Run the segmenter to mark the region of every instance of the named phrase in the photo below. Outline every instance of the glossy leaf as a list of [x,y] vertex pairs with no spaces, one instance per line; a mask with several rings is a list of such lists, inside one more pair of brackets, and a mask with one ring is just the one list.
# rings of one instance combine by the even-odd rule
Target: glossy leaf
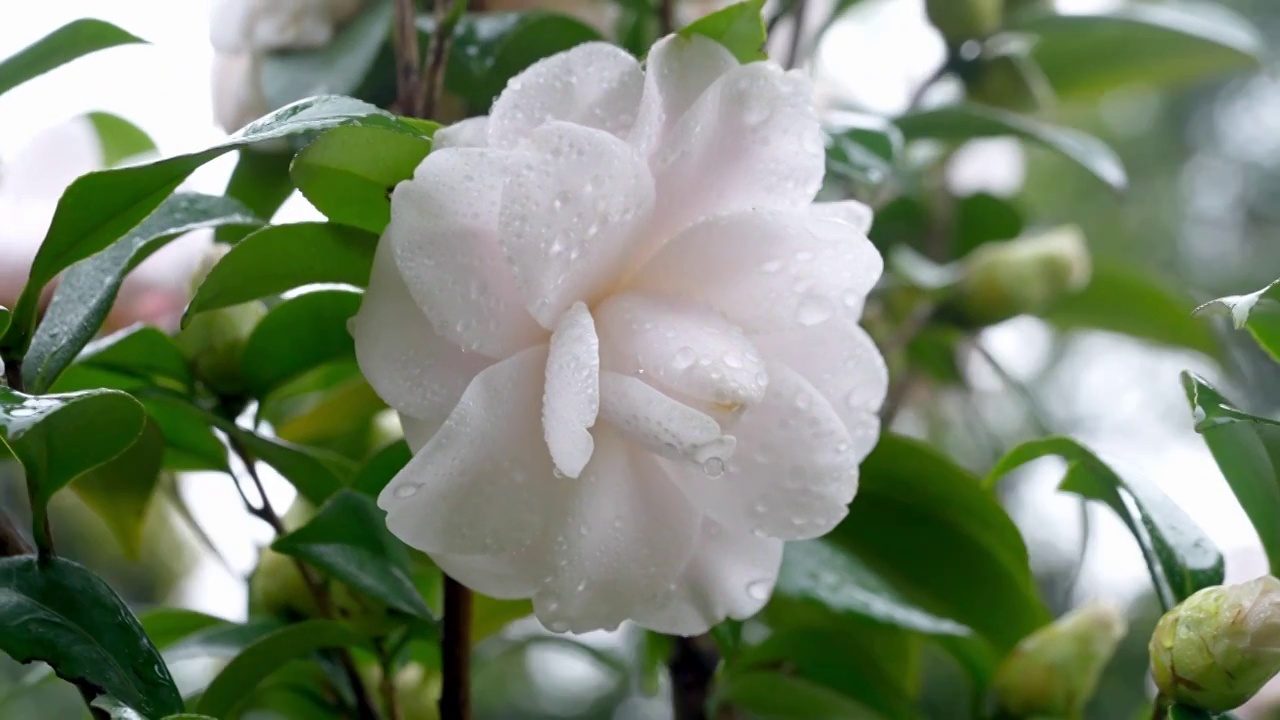
[[999,109],[969,104],[914,112],[898,118],[894,121],[908,140],[929,139],[959,142],[979,138],[1005,136],[1013,136],[1042,145],[1055,151],[1079,165],[1114,190],[1123,190],[1127,185],[1127,176],[1120,159],[1112,149],[1096,138],[1075,129],[1054,125],[1023,115]]
[[318,48],[269,53],[262,58],[260,74],[262,91],[269,108],[281,107],[301,99],[322,93],[366,97],[358,92],[390,36],[394,3],[386,0],[365,3],[364,9],[335,33],[333,40]]
[[716,692],[717,700],[748,712],[751,716],[780,720],[891,720],[883,715],[849,697],[811,681],[774,672],[752,672],[730,677]]
[[277,618],[254,618],[242,623],[219,621],[189,632],[169,643],[164,649],[164,657],[171,663],[194,659],[229,659],[238,655],[251,645],[289,625],[285,620]]
[[219,673],[205,691],[196,706],[196,712],[216,717],[228,717],[258,684],[290,660],[303,658],[322,649],[343,648],[362,644],[363,640],[342,623],[329,620],[310,620],[277,630],[248,646]]
[[1247,328],[1257,343],[1274,359],[1280,362],[1280,281],[1276,281],[1253,293],[1239,296],[1226,296],[1206,303],[1195,309],[1196,314],[1224,312],[1230,317],[1236,330]]
[[25,82],[83,56],[102,50],[126,44],[141,43],[145,41],[110,23],[98,19],[84,18],[69,23],[0,62],[0,95]]
[[227,420],[208,414],[206,420],[238,442],[254,457],[271,466],[291,483],[301,495],[314,505],[319,505],[344,486],[344,480],[354,472],[349,463],[342,458],[323,451],[294,444],[281,439],[263,436],[240,427]]
[[265,227],[241,240],[212,268],[190,302],[183,316],[183,326],[197,313],[235,305],[312,283],[342,283],[362,287],[368,283],[377,237],[364,230],[326,223],[298,223]]
[[148,640],[136,618],[105,582],[76,563],[58,557],[39,560],[31,556],[0,558],[0,624],[6,628],[0,635],[0,649],[20,662],[44,661],[63,679],[91,684],[148,716],[158,717],[183,711],[182,700],[156,648]]
[[203,470],[224,471],[228,469],[226,449],[214,434],[206,415],[201,411],[176,398],[161,396],[146,396],[141,399],[148,415],[158,426],[165,440],[165,468],[172,470]]
[[261,222],[240,204],[227,198],[190,194],[178,194],[168,198],[140,224],[104,250],[73,265],[64,275],[25,355],[23,377],[26,388],[37,393],[47,390],[86,344],[97,334],[116,299],[120,287],[126,275],[148,256],[174,239],[192,230],[227,225],[257,225]]
[[1190,316],[1195,301],[1158,279],[1140,270],[1106,262],[1095,262],[1090,283],[1083,291],[1063,298],[1045,316],[1050,323],[1066,329],[1085,328],[1107,330],[1154,342],[1191,349],[1216,358],[1222,357],[1222,348],[1210,327]]
[[1201,434],[1238,501],[1255,528],[1268,558],[1272,575],[1280,573],[1280,474],[1275,463],[1280,460],[1272,451],[1280,449],[1280,422],[1251,415],[1238,409],[1203,379],[1189,372],[1183,372],[1182,383],[1196,420],[1196,430]]
[[404,440],[398,440],[383,448],[373,455],[358,472],[351,484],[352,488],[375,499],[390,481],[408,462],[412,455]]
[[406,614],[429,620],[432,615],[410,579],[409,558],[406,548],[386,528],[384,515],[371,498],[352,490],[343,490],[329,499],[306,525],[276,540],[271,547],[279,552],[296,557],[332,577]]
[[91,701],[90,706],[95,709],[104,712],[109,720],[148,720],[137,711],[118,700],[108,695],[101,695]]
[[123,452],[111,460],[88,471],[72,484],[72,489],[81,500],[102,519],[114,536],[128,558],[137,560],[141,548],[143,527],[163,464],[165,440],[157,424],[149,420],[137,440]]
[[731,52],[740,62],[745,63],[766,59],[764,47],[767,36],[763,16],[764,0],[747,0],[726,7],[700,18],[681,29],[678,33],[685,38],[695,34],[702,35],[718,42]]
[[1006,474],[1026,463],[1045,456],[1059,456],[1069,464],[1060,488],[1086,498],[1103,502],[1115,511],[1130,529],[1138,543],[1148,566],[1157,595],[1166,610],[1200,589],[1221,583],[1223,579],[1223,557],[1201,529],[1174,503],[1157,488],[1143,480],[1123,479],[1088,449],[1070,438],[1051,437],[1024,443],[1007,453],[994,467],[988,477],[988,482],[993,484]]
[[147,133],[131,122],[115,114],[98,111],[85,114],[97,137],[102,155],[102,164],[106,167],[113,167],[126,160],[157,151],[157,147]]
[[343,359],[354,359],[354,342],[347,328],[348,320],[359,310],[361,293],[345,290],[324,290],[301,294],[285,300],[273,307],[254,329],[246,343],[241,360],[241,371],[253,397],[264,397],[277,387],[322,364]]
[[169,382],[182,389],[189,389],[194,381],[187,361],[170,336],[152,326],[135,324],[88,344],[77,359],[77,363],[87,365],[153,382]]
[[[263,151],[249,147],[238,149],[236,165],[228,181],[224,195],[241,203],[259,218],[269,221],[294,191],[294,186],[288,170],[293,157],[289,153]],[[221,226],[215,232],[215,239],[219,242],[233,244],[252,232],[254,228],[245,226]]]
[[1216,2],[1182,0],[1176,3],[1127,3],[1103,11],[1080,14],[1040,14],[1015,24],[1013,28],[1036,36],[1031,55],[1049,80],[1058,96],[1069,99],[1092,100],[1111,90],[1136,85],[1161,87],[1194,82],[1211,76],[1259,67],[1265,52],[1265,39],[1248,21]]
[[228,624],[225,620],[196,611],[183,608],[159,607],[141,613],[137,619],[152,642],[158,649],[163,650],[196,633],[212,627]]
[[332,221],[381,233],[390,219],[390,193],[399,182],[412,177],[414,170],[431,149],[431,140],[375,128],[345,127],[326,132],[300,152],[293,161],[290,171],[294,182],[305,197]]

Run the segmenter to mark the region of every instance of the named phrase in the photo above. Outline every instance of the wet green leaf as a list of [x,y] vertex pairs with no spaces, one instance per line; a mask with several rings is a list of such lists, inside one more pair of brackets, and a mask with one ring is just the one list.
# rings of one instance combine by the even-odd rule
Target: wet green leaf
[[69,23],[0,62],[0,95],[25,82],[83,56],[102,50],[125,44],[141,43],[145,41],[110,23],[98,19],[82,18]]
[[[290,153],[262,151],[249,146],[238,149],[236,165],[228,181],[224,195],[241,203],[259,218],[269,221],[294,191],[294,185],[289,170],[293,157]],[[254,230],[252,226],[223,226],[216,229],[214,238],[219,242],[233,244]]]
[[84,503],[100,517],[119,543],[126,557],[137,560],[141,548],[143,527],[163,464],[165,439],[156,423],[148,420],[141,435],[129,448],[111,460],[86,472],[73,483],[71,488]]
[[1276,281],[1257,291],[1246,295],[1222,297],[1204,304],[1195,309],[1195,314],[1222,312],[1229,315],[1236,330],[1247,329],[1256,341],[1273,359],[1280,361],[1280,281]]
[[390,481],[408,462],[411,456],[408,446],[403,440],[398,440],[383,448],[373,455],[358,472],[352,483],[353,489],[376,499],[383,489]]
[[135,324],[89,344],[77,359],[77,363],[91,366],[152,382],[169,382],[184,390],[189,390],[193,382],[190,367],[171,337],[153,326]]
[[731,52],[740,62],[745,63],[766,59],[764,47],[767,36],[763,16],[764,0],[747,0],[726,7],[700,18],[681,29],[678,34],[686,38],[695,34],[702,35],[718,42]]
[[390,221],[390,193],[400,181],[411,178],[415,169],[431,150],[432,144],[428,139],[375,128],[345,127],[326,132],[305,148],[294,159],[290,171],[294,182],[305,197],[332,221],[380,233]]
[[354,359],[354,343],[346,324],[360,307],[361,293],[345,290],[324,290],[301,294],[285,300],[274,306],[255,328],[246,343],[241,360],[241,370],[252,396],[261,398],[285,383],[323,364],[344,359]]

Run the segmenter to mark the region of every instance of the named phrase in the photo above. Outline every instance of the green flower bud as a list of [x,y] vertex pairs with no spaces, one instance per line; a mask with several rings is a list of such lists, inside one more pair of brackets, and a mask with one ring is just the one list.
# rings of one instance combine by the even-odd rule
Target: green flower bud
[[927,0],[926,7],[930,22],[941,32],[950,45],[958,45],[967,40],[983,38],[998,31],[1003,23],[1004,0]]
[[1009,241],[988,243],[977,248],[963,260],[963,276],[960,282],[957,304],[963,316],[972,322],[982,325],[993,324],[1021,314],[1038,314],[1047,311],[1064,296],[1078,292],[1088,285],[1092,270],[1091,258],[1082,233],[1075,226],[1065,226],[1042,234]]
[[1024,638],[1001,663],[994,678],[993,687],[998,701],[1004,712],[1016,718],[1029,718],[1037,716],[1072,719],[1081,717],[1086,704],[1094,694],[1100,676],[1127,630],[1125,619],[1111,606],[1092,604],[1078,609]]
[[1249,700],[1263,685],[1280,671],[1280,580],[1270,575],[1241,584],[1208,588],[1194,594],[1164,615],[1158,623],[1149,645],[1154,680],[1161,693],[1167,698],[1212,712],[1222,712],[1235,708]]
[[[191,363],[194,375],[221,396],[238,396],[246,390],[240,371],[240,361],[247,338],[267,311],[261,303],[257,301],[197,314],[175,337],[176,344]],[[214,245],[206,254],[192,276],[191,289],[192,295],[228,248],[223,245]]]

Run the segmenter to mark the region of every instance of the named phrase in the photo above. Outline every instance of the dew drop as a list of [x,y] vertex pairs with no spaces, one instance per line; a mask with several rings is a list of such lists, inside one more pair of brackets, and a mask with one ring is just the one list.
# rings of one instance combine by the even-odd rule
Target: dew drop
[[744,364],[741,356],[737,353],[732,351],[726,353],[723,357],[724,365],[730,368],[737,369],[742,368]]
[[405,499],[411,497],[417,493],[420,488],[420,485],[414,484],[405,484],[397,487],[394,491],[394,497],[400,499]]
[[672,361],[673,367],[678,370],[682,370],[692,366],[696,362],[697,358],[695,351],[691,348],[686,346],[678,349]]
[[703,471],[707,476],[714,479],[723,476],[725,469],[723,458],[715,457],[711,457],[704,461],[702,465]]
[[557,620],[550,622],[547,628],[553,632],[562,633],[566,632],[570,629],[568,623],[562,620]]
[[587,584],[587,580],[582,580],[577,584],[576,588],[576,592],[581,593],[586,590]]
[[824,322],[832,316],[832,310],[826,299],[819,297],[809,296],[801,300],[797,308],[796,320],[802,325],[811,326]]
[[746,589],[748,596],[757,601],[764,601],[769,597],[770,591],[770,582],[767,580],[756,580],[747,584]]
[[860,294],[852,290],[849,290],[842,294],[842,300],[845,306],[850,309],[858,307],[862,302],[862,298]]

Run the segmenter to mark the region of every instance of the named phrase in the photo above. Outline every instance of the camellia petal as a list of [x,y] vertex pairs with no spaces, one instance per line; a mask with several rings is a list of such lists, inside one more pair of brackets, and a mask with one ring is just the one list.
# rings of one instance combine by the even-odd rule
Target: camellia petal
[[867,205],[854,199],[836,202],[814,203],[811,207],[811,213],[816,216],[844,221],[854,227],[858,233],[865,236],[871,229],[874,217],[874,211]]
[[740,64],[731,53],[720,44],[704,36],[696,34],[686,37],[676,34],[660,39],[651,49],[646,58],[645,88],[638,119],[629,138],[630,143],[647,156],[661,141],[665,135],[714,81]]
[[600,378],[601,419],[623,434],[628,439],[664,457],[693,462],[702,467],[721,467],[736,447],[736,440],[722,432],[719,424],[710,416],[673,399],[635,377],[605,371]]
[[464,349],[499,359],[547,339],[546,334],[527,313],[498,240],[498,211],[508,159],[493,150],[470,148],[451,148],[430,153],[417,169],[412,180],[399,183],[392,195],[392,215],[381,243],[390,243],[408,290],[433,323],[437,332]]
[[600,407],[600,369],[599,342],[591,316],[585,305],[579,301],[564,314],[551,339],[547,363],[542,420],[546,442],[557,470],[567,477],[577,478],[591,458],[594,444],[590,429],[595,423]]
[[463,147],[480,148],[488,146],[488,135],[489,117],[482,116],[465,119],[451,125],[437,129],[432,137],[433,149],[437,151],[453,147]]
[[535,564],[528,562],[523,554],[501,556],[497,555],[459,555],[444,553],[432,553],[431,558],[445,574],[472,589],[487,596],[500,599],[515,599],[531,597],[540,587],[540,578]]

